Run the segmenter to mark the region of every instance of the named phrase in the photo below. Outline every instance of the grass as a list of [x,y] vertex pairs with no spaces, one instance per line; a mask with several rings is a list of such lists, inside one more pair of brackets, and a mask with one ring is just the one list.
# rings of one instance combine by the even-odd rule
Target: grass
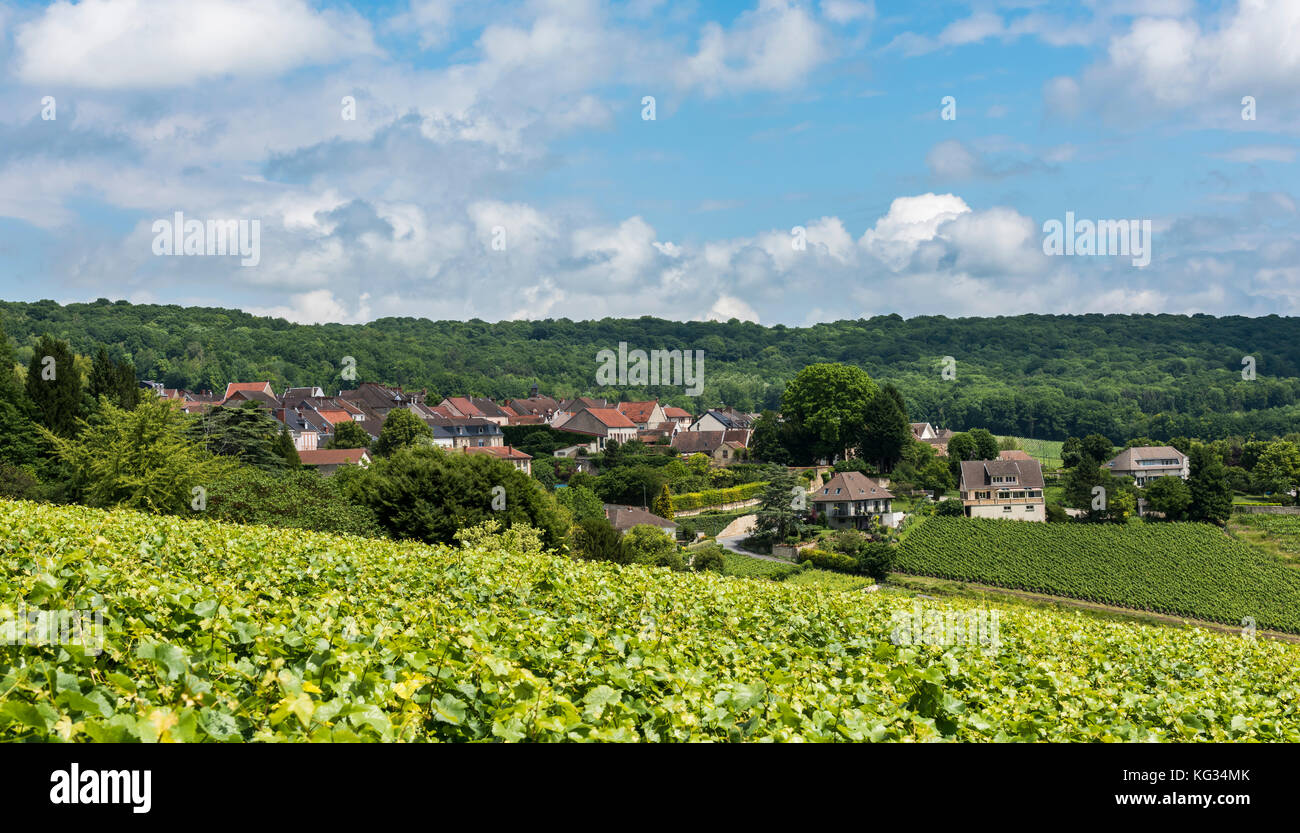
[[[1062,464],[1061,457],[1062,441],[1036,439],[1017,437],[1011,437],[1017,444],[1018,448],[1024,451],[1048,468],[1060,468]],[[1009,439],[1006,437],[998,437],[999,440]]]
[[1229,534],[1274,556],[1289,566],[1300,568],[1300,515],[1236,514],[1231,517],[1228,524]]

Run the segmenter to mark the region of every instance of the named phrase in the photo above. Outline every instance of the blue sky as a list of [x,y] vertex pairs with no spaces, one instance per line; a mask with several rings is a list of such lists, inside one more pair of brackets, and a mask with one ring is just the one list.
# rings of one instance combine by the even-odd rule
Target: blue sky
[[[219,304],[306,322],[368,320],[392,314],[464,319],[630,316],[741,319],[792,325],[885,313],[983,315],[1049,312],[1300,313],[1300,222],[1296,167],[1300,140],[1300,5],[1293,0],[898,3],[852,0],[728,2],[310,2],[306,0],[89,0],[0,6],[0,298]],[[1067,215],[1096,220],[1151,221],[1150,263],[1139,268],[1127,257],[1047,256],[1042,224]],[[153,223],[178,211],[196,220],[257,220],[261,232],[256,266],[231,256],[157,256]],[[944,96],[955,98],[955,119],[940,117]],[[342,118],[344,96],[356,99],[356,119]],[[643,97],[655,97],[655,120],[643,119]],[[1254,119],[1243,119],[1243,97],[1254,99]]]

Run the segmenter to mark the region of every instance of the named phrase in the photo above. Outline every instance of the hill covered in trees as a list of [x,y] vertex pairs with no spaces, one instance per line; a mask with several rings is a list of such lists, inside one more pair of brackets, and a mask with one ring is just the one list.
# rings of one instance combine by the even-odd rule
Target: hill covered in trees
[[[1127,437],[1281,435],[1300,424],[1300,319],[1159,315],[1030,315],[991,318],[901,317],[893,315],[795,328],[740,322],[676,322],[652,318],[483,322],[387,318],[360,325],[300,325],[226,309],[131,304],[102,300],[87,304],[0,302],[0,323],[16,347],[15,359],[25,366],[44,332],[69,341],[76,353],[89,356],[104,345],[115,358],[133,362],[139,376],[182,388],[221,390],[229,380],[271,380],[275,386],[315,384],[333,390],[371,379],[443,395],[526,396],[532,383],[554,395],[588,394],[639,399],[653,396],[694,410],[726,403],[745,410],[777,409],[784,386],[804,365],[837,361],[862,367],[876,380],[894,384],[905,396],[910,417],[958,429],[984,427],[996,433],[1053,439],[1097,433],[1118,440]],[[701,350],[704,356],[704,390],[700,397],[686,397],[682,387],[599,387],[597,353],[622,342],[631,350]],[[345,357],[355,358],[356,380],[344,379]],[[1253,357],[1255,378],[1243,380],[1243,358]]]

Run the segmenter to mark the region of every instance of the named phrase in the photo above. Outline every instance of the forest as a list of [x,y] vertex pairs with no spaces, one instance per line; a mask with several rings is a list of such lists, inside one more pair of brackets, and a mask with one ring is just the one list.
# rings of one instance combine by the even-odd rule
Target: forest
[[[1168,437],[1274,436],[1289,433],[1300,420],[1300,319],[1271,316],[1261,318],[1163,315],[1029,315],[989,318],[879,316],[797,328],[741,322],[669,321],[656,318],[495,322],[384,318],[362,325],[302,325],[228,309],[133,304],[103,300],[78,304],[0,302],[0,325],[14,346],[15,361],[25,367],[43,334],[66,340],[77,354],[93,355],[104,346],[114,359],[133,364],[139,377],[190,390],[223,390],[228,381],[270,380],[278,391],[289,385],[319,385],[331,391],[371,379],[440,395],[527,396],[532,384],[557,397],[586,394],[613,399],[658,399],[695,411],[724,404],[747,410],[778,409],[785,384],[809,363],[838,362],[862,367],[874,380],[894,385],[907,399],[909,418],[959,430],[981,427],[1000,434],[1049,439],[1086,435]],[[703,350],[703,393],[690,398],[681,387],[604,388],[596,383],[597,353],[621,343],[634,350]]]

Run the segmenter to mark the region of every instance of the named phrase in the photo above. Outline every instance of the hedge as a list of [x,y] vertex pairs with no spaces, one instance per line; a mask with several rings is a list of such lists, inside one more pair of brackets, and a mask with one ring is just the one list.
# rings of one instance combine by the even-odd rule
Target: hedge
[[767,482],[754,482],[722,489],[717,489],[673,495],[671,499],[674,512],[686,511],[748,500],[757,496],[766,486]]

